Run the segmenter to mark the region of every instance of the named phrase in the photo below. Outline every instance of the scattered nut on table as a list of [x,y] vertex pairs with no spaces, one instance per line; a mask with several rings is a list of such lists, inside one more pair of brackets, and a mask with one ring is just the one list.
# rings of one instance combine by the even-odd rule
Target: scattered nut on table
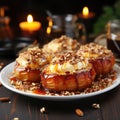
[[93,108],[98,109],[100,108],[100,104],[96,103],[93,103],[92,106]]
[[79,108],[75,109],[76,116],[77,115],[81,117],[84,116],[84,112],[80,109]]
[[9,102],[10,100],[10,98],[8,97],[0,97],[0,101],[3,102]]
[[40,110],[41,113],[46,113],[46,111],[45,107],[42,107]]
[[21,120],[17,117],[16,117],[11,120]]

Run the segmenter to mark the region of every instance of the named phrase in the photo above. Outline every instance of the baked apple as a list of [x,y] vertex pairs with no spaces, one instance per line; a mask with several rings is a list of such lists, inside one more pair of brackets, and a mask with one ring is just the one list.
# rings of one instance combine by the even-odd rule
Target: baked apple
[[88,43],[90,44],[82,45],[80,48],[77,52],[78,56],[79,54],[83,54],[81,55],[89,60],[89,61],[93,66],[93,67],[95,70],[97,74],[104,74],[108,73],[112,70],[115,63],[115,58],[111,50],[109,50],[105,47],[101,45],[99,45],[95,43]]
[[41,73],[41,78],[42,86],[47,89],[49,90],[60,91],[69,91],[82,90],[90,86],[94,80],[96,74],[93,68],[91,63],[89,63],[89,61],[82,56],[81,55],[77,55],[76,52],[70,51],[66,51],[61,53],[56,54],[56,55],[52,60],[47,66],[45,66]]

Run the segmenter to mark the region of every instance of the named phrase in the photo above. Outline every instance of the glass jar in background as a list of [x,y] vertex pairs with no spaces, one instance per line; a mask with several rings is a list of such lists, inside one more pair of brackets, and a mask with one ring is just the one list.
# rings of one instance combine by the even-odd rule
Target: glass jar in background
[[106,32],[104,35],[104,33],[99,35],[99,36],[95,38],[94,42],[95,42],[102,45],[106,46],[107,48],[113,52],[116,58],[116,62],[120,62],[120,20],[118,19],[114,19],[116,20],[112,20],[108,21],[108,22],[105,27],[106,28]]
[[87,37],[86,32],[86,30],[84,24],[79,22],[76,22],[75,25],[75,37],[81,44],[85,44],[86,42]]
[[70,37],[77,39],[79,43],[80,42],[81,44],[85,44],[86,42],[86,30],[84,24],[80,22],[79,21],[76,15],[67,14],[65,17],[65,34]]
[[107,48],[111,50],[113,50],[111,51],[115,54],[116,58],[119,58],[120,60],[120,20],[112,20],[108,22],[106,26],[107,33],[106,38],[107,36]]
[[67,14],[65,17],[65,26],[64,24],[65,30],[65,35],[72,38],[75,36],[74,31],[74,16],[71,14]]
[[62,17],[59,15],[53,15],[52,18],[53,22],[53,26],[52,27],[53,31],[60,32],[58,31],[62,31],[63,27],[62,24],[63,26],[62,21]]
[[9,40],[11,40],[13,37],[13,33],[10,26],[9,27],[10,19],[8,16],[5,16],[5,10],[8,8],[6,7],[0,7],[0,41]]
[[85,44],[86,42],[86,30],[84,24],[80,22],[78,17],[77,16],[77,15],[68,14],[64,15],[52,15],[52,14],[47,18],[48,20],[48,25],[50,25],[46,28],[50,28],[50,31],[47,31],[47,42],[49,38],[51,41],[52,39],[60,37],[61,35],[65,35],[74,39],[78,40],[78,42],[82,43],[80,44]]

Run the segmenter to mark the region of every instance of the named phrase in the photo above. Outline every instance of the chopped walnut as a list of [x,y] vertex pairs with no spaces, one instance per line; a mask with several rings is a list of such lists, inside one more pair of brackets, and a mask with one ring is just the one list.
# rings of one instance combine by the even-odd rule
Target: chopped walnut
[[46,113],[46,111],[45,107],[42,107],[40,110],[41,113]]
[[108,57],[114,54],[110,51],[112,50],[109,50],[105,47],[101,45],[99,45],[95,43],[88,43],[90,44],[82,45],[81,44],[79,51],[78,49],[77,54],[82,54],[83,56],[88,58],[89,59],[101,58],[104,59],[104,57]]
[[11,120],[21,120],[17,117],[16,117]]
[[100,108],[100,104],[94,103],[92,105],[93,108],[98,109]]
[[84,116],[84,112],[80,109],[77,108],[75,111],[76,115],[81,116],[79,117]]

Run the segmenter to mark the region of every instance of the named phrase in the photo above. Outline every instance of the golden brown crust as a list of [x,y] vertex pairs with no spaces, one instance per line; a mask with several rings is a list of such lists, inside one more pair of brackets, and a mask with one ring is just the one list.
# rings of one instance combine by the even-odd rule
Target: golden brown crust
[[56,57],[52,60],[50,64],[43,69],[41,75],[41,80],[43,87],[44,87],[50,90],[61,91],[67,90],[69,91],[82,90],[91,85],[93,80],[94,80],[96,74],[92,66],[88,61],[88,60],[72,51],[67,51],[56,55]]
[[79,73],[70,74],[62,75],[54,74],[50,74],[42,73],[41,76],[41,80],[43,87],[47,88],[48,90],[61,91],[65,91],[65,90],[69,91],[82,90],[90,86],[94,80],[96,74],[93,68],[89,69],[91,70],[81,72]]
[[105,59],[102,59],[90,60],[90,64],[91,62],[97,74],[106,74],[110,72],[112,70],[115,63],[115,57],[113,56],[108,56],[110,57],[106,57]]
[[115,58],[112,52],[105,47],[97,44],[95,43],[90,43],[88,44],[87,44],[83,46],[81,46],[79,50],[78,49],[77,54],[81,54],[86,58],[88,59],[91,64],[92,62],[93,67],[95,70],[97,74],[105,74],[111,71],[115,63]]
[[34,82],[39,82],[40,80],[40,75],[41,71],[39,70],[28,70],[20,71],[17,69],[15,69],[14,72],[14,76],[16,79],[17,80],[23,81]]
[[19,56],[16,60],[15,67],[13,73],[14,71],[14,77],[15,75],[16,79],[23,81],[30,81],[28,82],[32,81],[30,82],[34,81],[35,82],[40,81],[40,75],[42,67],[48,63],[50,58],[50,56],[46,55],[48,54],[43,53],[41,49],[37,47],[38,48],[34,47],[36,48],[31,48],[26,51],[25,51],[19,55]]

